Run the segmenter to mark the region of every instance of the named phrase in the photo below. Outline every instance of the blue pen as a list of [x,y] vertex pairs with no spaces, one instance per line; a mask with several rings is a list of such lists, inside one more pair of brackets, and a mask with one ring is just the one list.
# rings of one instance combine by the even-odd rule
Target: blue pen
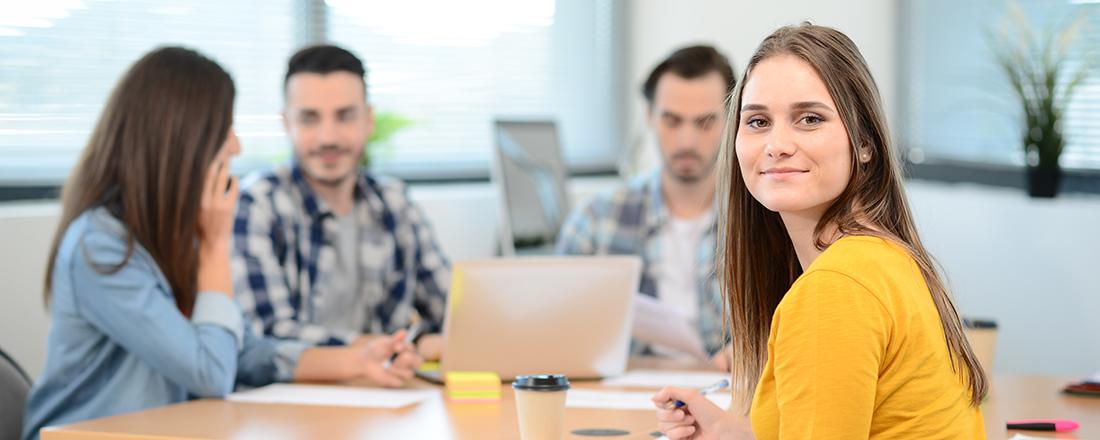
[[[722,380],[702,388],[698,390],[699,394],[704,396],[713,392],[729,387],[730,383],[728,379],[722,379]],[[674,404],[674,408],[680,408],[686,405],[683,401],[675,400]]]

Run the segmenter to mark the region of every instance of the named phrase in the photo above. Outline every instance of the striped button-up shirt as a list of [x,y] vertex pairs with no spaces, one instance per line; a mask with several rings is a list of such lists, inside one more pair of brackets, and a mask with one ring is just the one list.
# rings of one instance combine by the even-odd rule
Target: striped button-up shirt
[[[325,345],[347,344],[361,333],[390,333],[408,325],[414,309],[423,319],[425,332],[438,332],[442,327],[447,285],[450,280],[450,265],[438,247],[432,229],[419,208],[409,200],[405,185],[397,180],[361,172],[354,191],[354,207],[352,213],[359,223],[359,292],[327,292],[323,280],[333,268],[337,252],[332,243],[338,233],[337,219],[323,201],[315,195],[298,166],[293,165],[249,176],[244,182],[234,228],[235,237],[233,266],[237,299],[254,329],[267,335]],[[362,294],[369,309],[359,330],[325,328],[315,320],[316,304],[328,295]]]
[[[658,275],[662,258],[658,235],[669,221],[670,215],[665,205],[660,187],[660,169],[652,174],[641,176],[624,187],[600,195],[574,211],[563,225],[557,244],[557,253],[568,255],[640,255],[644,263],[639,288],[641,294],[653,297],[658,295]],[[727,341],[722,298],[718,289],[715,273],[716,226],[712,226],[702,237],[696,253],[695,277],[698,299],[697,327],[705,348],[711,355],[721,349]],[[633,349],[636,354],[649,352],[648,347],[635,343]]]

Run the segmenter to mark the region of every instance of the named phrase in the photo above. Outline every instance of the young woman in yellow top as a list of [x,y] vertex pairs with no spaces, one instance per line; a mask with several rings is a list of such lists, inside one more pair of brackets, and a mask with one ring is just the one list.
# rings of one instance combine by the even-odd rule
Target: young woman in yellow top
[[[671,439],[973,439],[985,437],[979,405],[989,385],[968,343],[950,297],[916,231],[901,184],[876,85],[856,45],[838,30],[807,24],[781,28],[764,40],[750,61],[731,101],[723,154],[723,244],[719,271],[728,303],[733,340],[733,377],[735,396],[752,397],[749,428],[741,411],[726,412],[690,389],[667,388],[654,396],[660,428]],[[679,410],[671,405],[676,399],[687,404]]]

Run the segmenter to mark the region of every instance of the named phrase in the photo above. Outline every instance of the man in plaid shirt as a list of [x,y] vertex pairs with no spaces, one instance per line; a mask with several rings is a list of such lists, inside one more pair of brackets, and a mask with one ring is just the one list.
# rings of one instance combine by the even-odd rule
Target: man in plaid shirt
[[[705,349],[717,367],[729,370],[729,352],[723,312],[723,301],[716,282],[714,256],[716,248],[715,197],[717,154],[726,117],[725,101],[734,86],[734,72],[726,57],[710,46],[694,46],[677,50],[655,68],[646,81],[642,91],[648,105],[647,120],[657,137],[663,165],[652,174],[640,177],[623,188],[601,195],[575,211],[563,226],[557,245],[557,253],[579,255],[631,254],[642,256],[644,264],[639,293],[652,297],[681,318],[695,325]],[[635,343],[635,353],[672,353],[666,348]]]
[[408,199],[405,186],[398,180],[369,174],[360,164],[375,119],[366,98],[365,70],[359,58],[336,46],[313,46],[301,50],[290,59],[286,75],[284,123],[295,149],[292,165],[250,176],[244,181],[234,228],[234,266],[236,298],[257,333],[323,345],[350,344],[409,326],[414,314],[422,318],[422,329],[428,334],[417,343],[421,354],[430,359],[437,356],[442,344],[438,334],[441,328],[450,269],[421,210]]

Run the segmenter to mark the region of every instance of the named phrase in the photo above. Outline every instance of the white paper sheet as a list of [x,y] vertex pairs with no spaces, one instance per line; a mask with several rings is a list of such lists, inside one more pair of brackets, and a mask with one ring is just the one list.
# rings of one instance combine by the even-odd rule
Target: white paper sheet
[[1048,438],[1044,438],[1029,436],[1017,433],[1010,439],[1008,440],[1045,440]]
[[667,370],[663,371],[653,370],[631,370],[620,376],[602,380],[603,385],[614,386],[649,388],[658,389],[668,386],[696,388],[702,388],[724,379],[730,379],[730,375],[726,373],[706,371],[679,371]]
[[[578,388],[574,388],[567,391],[566,407],[575,408],[617,409],[634,410],[657,410],[651,399],[654,393],[650,392],[636,392],[610,391]],[[708,395],[707,398],[723,409],[729,408],[732,396],[728,393],[714,393]]]
[[438,390],[415,389],[411,390],[368,388],[344,386],[307,385],[291,384],[274,384],[260,388],[231,394],[225,399],[236,402],[336,406],[344,406],[370,408],[398,408],[421,402],[433,393],[437,394]]
[[689,322],[680,316],[678,312],[652,297],[641,294],[636,294],[634,302],[634,313],[632,335],[635,340],[684,353],[701,360],[707,360],[708,356],[705,351],[697,329]]

